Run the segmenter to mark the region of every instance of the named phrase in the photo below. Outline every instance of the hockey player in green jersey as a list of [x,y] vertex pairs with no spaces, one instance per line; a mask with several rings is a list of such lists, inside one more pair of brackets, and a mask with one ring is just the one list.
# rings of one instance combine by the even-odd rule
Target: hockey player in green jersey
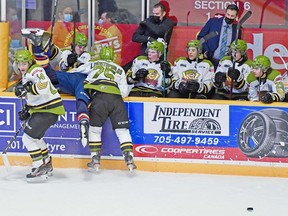
[[139,56],[133,60],[133,64],[131,68],[127,73],[127,78],[128,84],[130,84],[132,88],[130,92],[129,96],[148,97],[163,97],[164,92],[171,84],[171,76],[172,76],[170,63],[167,61],[161,61],[163,53],[164,55],[165,44],[158,39],[157,41],[149,42],[147,50],[147,56]]
[[[130,171],[136,169],[133,159],[133,149],[132,140],[129,129],[130,125],[128,115],[125,104],[122,98],[127,97],[129,92],[124,69],[113,62],[114,56],[114,50],[110,47],[103,47],[100,51],[100,60],[92,61],[89,66],[87,64],[88,69],[82,69],[88,73],[85,83],[84,88],[88,90],[89,96],[91,97],[90,118],[89,140],[89,144],[92,160],[92,161],[87,164],[89,171],[98,171],[100,166],[100,159],[102,146],[101,135],[103,125],[109,116],[114,130],[119,140],[122,153],[127,166]],[[85,68],[85,65],[81,66]]]
[[217,68],[215,74],[212,79],[214,85],[217,89],[216,93],[213,97],[213,99],[221,99],[228,100],[226,99],[239,100],[247,100],[248,91],[248,87],[246,81],[248,74],[252,71],[251,67],[252,61],[248,59],[246,51],[247,49],[247,43],[243,40],[238,39],[237,41],[233,41],[230,47],[231,52],[230,55],[225,56],[221,59]]
[[214,92],[214,88],[211,79],[214,73],[214,67],[212,63],[208,60],[199,58],[199,55],[201,55],[201,48],[198,40],[192,40],[187,43],[186,47],[187,57],[181,57],[176,60],[172,68],[173,80],[173,89],[169,92],[168,97],[179,98],[197,98],[201,99],[210,98]]
[[45,133],[51,125],[55,124],[59,115],[65,114],[65,112],[62,100],[57,90],[53,85],[42,67],[36,64],[33,59],[32,54],[27,50],[20,50],[16,52],[15,57],[18,68],[22,75],[22,80],[15,86],[15,95],[18,97],[25,97],[27,103],[24,109],[18,113],[19,119],[26,123],[22,140],[32,159],[32,169],[31,173],[27,174],[26,178],[28,182],[47,180],[48,175],[52,174],[53,169],[52,164],[52,160],[48,153],[48,149],[47,145],[43,139]]
[[258,55],[253,61],[252,67],[253,71],[248,75],[247,80],[249,90],[248,95],[248,99],[251,101],[260,101],[264,103],[269,104],[275,102],[283,101],[285,97],[285,92],[284,85],[282,81],[282,76],[280,71],[271,68],[271,63],[269,57],[262,55]]

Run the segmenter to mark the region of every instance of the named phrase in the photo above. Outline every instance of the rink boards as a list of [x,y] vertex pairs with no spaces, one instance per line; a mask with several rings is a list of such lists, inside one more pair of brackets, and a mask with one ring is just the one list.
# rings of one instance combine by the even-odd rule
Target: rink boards
[[[130,97],[125,100],[129,115],[130,123],[130,130],[134,146],[134,156],[139,170],[179,172],[227,174],[272,176],[288,176],[287,168],[288,162],[288,110],[286,103],[274,103],[270,105],[265,105],[257,102],[233,101],[194,100],[174,99],[144,98],[136,98]],[[63,96],[66,112],[64,116],[59,117],[58,122],[47,131],[44,138],[54,159],[54,167],[78,167],[85,168],[90,157],[89,146],[83,147],[79,139],[79,127],[76,116],[74,98]],[[20,109],[20,100],[10,95],[0,97],[0,151],[2,152],[20,126],[17,114]],[[119,142],[108,119],[103,128],[103,156],[102,167],[109,169],[125,169],[119,146]],[[10,162],[14,164],[27,164],[32,163],[21,139],[22,131],[10,148],[8,154]]]

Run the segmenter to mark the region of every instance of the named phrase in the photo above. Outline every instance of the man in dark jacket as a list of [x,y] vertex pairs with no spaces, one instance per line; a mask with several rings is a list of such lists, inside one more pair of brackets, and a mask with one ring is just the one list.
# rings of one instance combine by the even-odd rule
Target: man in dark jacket
[[174,24],[172,20],[168,19],[166,16],[166,10],[165,6],[159,3],[158,3],[153,6],[152,15],[153,13],[153,15],[141,22],[139,26],[133,35],[132,40],[132,41],[140,43],[142,43],[141,49],[141,53],[139,54],[145,54],[145,52],[147,48],[147,43],[148,41],[152,42],[153,41],[158,39],[156,38],[163,38],[167,44],[168,46],[172,33]]
[[[230,4],[226,9],[225,17],[217,18],[216,17],[209,19],[205,25],[198,34],[197,39],[199,40],[211,32],[218,32],[218,35],[206,41],[203,45],[203,49],[204,57],[210,60],[213,64],[216,70],[220,59],[227,54],[227,52],[232,42],[236,39],[237,29],[237,24],[233,24],[236,18],[238,13],[238,8],[235,4]],[[237,38],[241,39],[241,33],[240,31]]]

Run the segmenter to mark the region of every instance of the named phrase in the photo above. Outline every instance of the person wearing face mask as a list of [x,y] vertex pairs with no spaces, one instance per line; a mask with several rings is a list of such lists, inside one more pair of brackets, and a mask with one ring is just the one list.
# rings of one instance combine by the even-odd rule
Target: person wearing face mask
[[172,34],[174,23],[173,21],[166,17],[166,10],[165,6],[159,3],[158,3],[153,6],[152,13],[153,15],[146,19],[142,21],[137,29],[134,33],[132,37],[132,41],[134,42],[141,43],[141,54],[145,54],[145,52],[147,48],[147,42],[151,42],[156,40],[159,38],[164,38],[167,45],[169,45],[170,39]]
[[[203,49],[204,57],[209,59],[213,64],[216,71],[220,58],[221,60],[227,53],[229,49],[230,44],[236,39],[237,28],[237,24],[234,23],[238,14],[238,8],[236,4],[232,4],[226,7],[225,17],[218,17],[210,18],[198,34],[197,39],[199,40],[205,36],[212,32],[218,32],[218,35],[206,41],[203,45]],[[241,39],[241,31],[239,31],[238,38]]]
[[[55,21],[53,36],[53,44],[60,48],[61,49],[66,48],[70,48],[71,43],[72,45],[74,30],[73,15],[73,11],[71,7],[65,7],[58,15],[59,17],[59,19],[56,23]],[[47,31],[51,32],[51,28],[53,27],[49,27]]]

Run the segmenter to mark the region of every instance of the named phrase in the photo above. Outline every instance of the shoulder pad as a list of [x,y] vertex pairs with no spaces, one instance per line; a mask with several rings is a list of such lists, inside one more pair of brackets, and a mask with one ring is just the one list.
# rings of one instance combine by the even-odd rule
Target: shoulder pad
[[210,60],[206,59],[205,58],[202,62],[208,63],[210,66],[213,66],[213,64]]
[[135,59],[140,60],[148,60],[148,56],[141,55],[143,56],[139,56]]
[[221,62],[226,60],[231,61],[232,61],[231,56],[225,56],[219,61]]
[[271,73],[267,76],[267,80],[268,79],[273,81],[277,76],[281,75],[281,72],[275,69],[272,69]]
[[254,72],[250,72],[247,77],[247,81],[249,84],[254,81],[256,80],[256,78],[254,74],[252,73]]
[[175,61],[176,63],[181,60],[186,60],[186,57],[178,57]]
[[244,63],[250,66],[252,66],[253,62],[254,61],[252,61],[249,59]]

